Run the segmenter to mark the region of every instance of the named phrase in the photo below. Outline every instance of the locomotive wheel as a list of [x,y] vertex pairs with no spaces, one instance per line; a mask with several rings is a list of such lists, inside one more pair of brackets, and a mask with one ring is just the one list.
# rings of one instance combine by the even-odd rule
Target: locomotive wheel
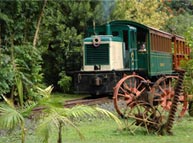
[[[135,126],[137,126],[144,127],[149,134],[149,131],[159,132],[159,131],[161,128],[162,122],[161,113],[155,108],[148,103],[143,101],[134,101],[133,103],[132,101],[133,106],[127,106],[127,108],[124,114],[124,115],[129,123],[131,124],[127,126],[133,134],[134,132],[138,127]],[[134,129],[132,129],[132,125],[135,125]]]
[[134,74],[132,75],[126,76],[121,79],[116,85],[114,89],[114,93],[113,98],[114,102],[114,106],[118,114],[122,117],[124,117],[124,112],[128,105],[129,106],[133,104],[130,104],[138,98],[141,94],[141,93],[145,91],[146,88],[144,84],[142,82],[146,80],[140,76]]
[[[178,76],[164,76],[166,77],[162,77],[155,82],[157,83],[154,84],[152,89],[154,97],[153,101],[153,105],[158,107],[157,108],[162,112],[168,114],[168,113],[170,110],[172,103],[173,98],[175,93],[174,88],[177,82],[178,78]],[[185,113],[188,107],[187,96],[185,94],[181,94],[183,93],[181,90],[181,93],[179,97],[178,108],[178,116],[180,117],[184,116]],[[162,110],[160,109],[161,107],[162,109]]]

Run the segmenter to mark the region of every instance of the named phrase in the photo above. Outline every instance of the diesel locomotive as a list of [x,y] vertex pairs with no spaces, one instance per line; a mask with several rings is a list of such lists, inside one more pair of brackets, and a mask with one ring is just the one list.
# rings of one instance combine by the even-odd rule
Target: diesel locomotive
[[152,84],[157,81],[161,77],[166,75],[171,76],[176,74],[175,69],[179,68],[181,60],[188,60],[190,53],[190,48],[186,44],[184,38],[180,36],[171,34],[133,21],[121,20],[115,20],[117,21],[108,22],[104,25],[96,26],[91,27],[87,29],[86,37],[83,42],[83,66],[81,70],[74,72],[73,77],[74,93],[88,93],[92,95],[113,94],[113,89],[120,80],[126,75],[134,75],[133,77],[139,76],[139,80],[140,79],[150,80]]

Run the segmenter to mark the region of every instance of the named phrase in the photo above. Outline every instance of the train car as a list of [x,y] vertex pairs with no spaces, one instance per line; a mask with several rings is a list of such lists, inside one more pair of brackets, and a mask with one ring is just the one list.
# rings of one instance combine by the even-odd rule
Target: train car
[[186,60],[190,59],[190,47],[187,46],[189,45],[187,45],[185,40],[184,37],[182,37],[178,35],[173,35],[172,39],[173,45],[173,68],[176,69],[180,67],[180,61],[182,60]]
[[84,40],[83,47],[83,67],[81,71],[75,71],[73,75],[74,93],[88,93],[92,95],[113,94],[113,89],[118,82],[120,80],[126,75],[131,75],[134,73],[145,79],[148,79],[154,82],[158,79],[157,78],[163,75],[171,75],[175,74],[174,68],[178,68],[180,64],[180,60],[182,60],[188,57],[190,53],[189,48],[185,45],[185,41],[183,37],[182,37],[165,32],[136,22],[124,20],[119,20],[115,21],[109,22],[103,25],[89,28],[87,32],[87,36]]

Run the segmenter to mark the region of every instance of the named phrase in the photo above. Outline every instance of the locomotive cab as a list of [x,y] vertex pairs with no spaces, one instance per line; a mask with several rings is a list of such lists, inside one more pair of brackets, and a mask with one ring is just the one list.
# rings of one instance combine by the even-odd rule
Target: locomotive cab
[[[126,25],[112,25],[107,27],[112,30],[104,30],[104,27],[97,27],[97,32],[93,32],[98,35],[94,35],[90,37],[84,39],[84,47],[83,52],[84,50],[83,69],[85,71],[102,70],[119,70],[128,69],[126,68],[133,69],[131,70],[137,69],[138,65],[137,60],[137,55],[136,34],[136,28]],[[101,34],[106,34],[104,35],[99,35]]]

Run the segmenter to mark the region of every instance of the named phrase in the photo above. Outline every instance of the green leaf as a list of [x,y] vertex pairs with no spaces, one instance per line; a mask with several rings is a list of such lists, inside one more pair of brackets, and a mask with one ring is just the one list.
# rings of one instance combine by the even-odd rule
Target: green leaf
[[3,128],[11,129],[23,123],[24,122],[24,118],[23,117],[16,109],[6,105],[0,105],[0,127]]
[[7,98],[3,95],[1,95],[5,101],[10,107],[15,108],[14,105],[14,103],[12,99],[9,99]]
[[22,82],[20,78],[16,78],[16,84],[18,92],[19,100],[21,106],[23,107],[24,102],[23,99],[24,98],[23,93],[23,86]]

